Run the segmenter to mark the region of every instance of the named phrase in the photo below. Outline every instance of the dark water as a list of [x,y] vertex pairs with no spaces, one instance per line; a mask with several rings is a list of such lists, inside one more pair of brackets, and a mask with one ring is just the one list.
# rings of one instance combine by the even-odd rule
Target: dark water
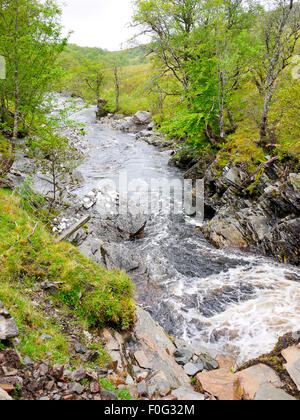
[[[147,274],[138,286],[140,300],[160,323],[174,336],[181,337],[195,344],[201,344],[216,349],[220,352],[229,352],[239,355],[240,361],[255,357],[272,349],[279,336],[287,332],[299,329],[300,321],[300,284],[296,280],[300,275],[300,270],[294,267],[281,265],[270,259],[233,250],[217,250],[207,242],[196,228],[197,221],[182,215],[172,216],[160,214],[149,217],[143,238],[125,245],[140,257],[147,268]],[[95,122],[93,108],[78,112],[73,119],[86,123],[87,139],[90,145],[89,156],[79,168],[85,179],[85,186],[77,193],[83,195],[98,187],[100,181],[109,178],[117,181],[120,171],[126,171],[129,182],[137,178],[148,182],[152,179],[163,177],[171,179],[180,177],[180,172],[167,165],[170,155],[169,151],[162,151],[144,142],[135,140],[134,136],[114,131]]]

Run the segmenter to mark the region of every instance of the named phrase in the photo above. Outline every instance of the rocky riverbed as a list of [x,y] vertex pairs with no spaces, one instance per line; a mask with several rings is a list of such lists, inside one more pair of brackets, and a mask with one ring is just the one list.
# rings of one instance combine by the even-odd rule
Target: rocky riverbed
[[[242,362],[272,350],[279,336],[298,329],[300,317],[300,271],[292,266],[278,264],[272,260],[236,250],[219,250],[210,245],[196,228],[194,219],[183,214],[174,218],[165,215],[145,216],[132,197],[127,216],[116,214],[104,218],[102,210],[119,205],[120,191],[104,187],[99,188],[99,182],[106,178],[115,178],[119,170],[126,169],[129,178],[142,177],[145,181],[155,176],[182,177],[183,172],[167,165],[174,145],[155,131],[148,112],[140,112],[134,117],[113,116],[95,122],[95,109],[89,108],[76,113],[73,119],[87,124],[87,135],[77,139],[77,148],[88,156],[75,173],[63,181],[61,200],[63,211],[53,222],[53,233],[61,233],[88,214],[92,220],[69,239],[78,245],[81,252],[110,269],[117,267],[127,272],[135,282],[138,300],[149,312],[138,307],[138,321],[135,331],[128,336],[116,335],[107,330],[102,337],[115,363],[107,374],[119,386],[131,386],[133,395],[138,398],[193,399],[224,399],[217,389],[227,386],[229,399],[253,398],[258,394],[289,398],[287,394],[280,394],[279,388],[297,397],[296,388],[286,389],[286,383],[274,377],[275,373],[260,366],[261,377],[269,379],[256,382],[255,393],[240,389],[238,376],[232,373]],[[213,165],[207,173],[206,204],[210,219],[198,226],[209,240],[220,248],[224,246],[261,249],[261,243],[268,240],[260,210],[265,209],[267,215],[274,214],[265,228],[272,229],[272,223],[280,225],[285,221],[278,218],[278,208],[285,208],[286,213],[292,204],[297,209],[299,197],[293,175],[287,180],[281,196],[276,198],[277,210],[272,213],[274,203],[267,207],[268,196],[263,195],[265,202],[257,211],[257,219],[253,220],[251,241],[246,239],[247,234],[235,225],[235,220],[222,220],[221,215],[242,220],[242,215],[249,223],[254,205],[246,196],[238,199],[232,184],[243,178],[238,168],[226,168],[220,179],[213,175]],[[42,193],[49,192],[49,183],[34,170],[30,161],[21,153],[7,181],[16,185],[22,183],[27,173],[33,174],[35,191]],[[71,393],[67,384],[59,398],[101,398],[101,391],[96,396],[84,387],[81,393]],[[299,362],[297,346],[289,355],[288,364]],[[282,237],[278,244],[289,247],[291,255],[298,256],[293,251],[294,244],[290,236],[286,246]],[[198,395],[190,384],[191,377],[196,379]],[[289,220],[297,220],[298,214],[295,209]],[[300,343],[295,338],[290,345],[292,349]],[[49,366],[49,381],[54,380]],[[154,320],[160,320],[161,328]],[[55,391],[49,398],[54,399]]]

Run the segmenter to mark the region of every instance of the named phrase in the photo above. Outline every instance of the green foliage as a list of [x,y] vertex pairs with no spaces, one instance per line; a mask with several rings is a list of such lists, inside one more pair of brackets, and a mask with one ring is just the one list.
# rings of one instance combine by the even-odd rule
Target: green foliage
[[113,392],[117,395],[118,400],[133,400],[133,399],[128,389],[120,390],[118,390],[109,380],[105,379],[100,379],[100,383],[103,388]]
[[[117,270],[107,271],[82,255],[70,243],[56,243],[41,224],[34,230],[34,223],[27,213],[19,208],[20,198],[10,195],[0,190],[0,263],[1,267],[0,276],[0,282],[4,281],[17,282],[29,280],[34,283],[46,280],[59,285],[58,292],[53,299],[62,304],[89,325],[103,327],[107,325],[120,329],[129,328],[133,325],[135,308],[133,301],[134,286],[125,274]],[[30,241],[27,239],[31,234]]]

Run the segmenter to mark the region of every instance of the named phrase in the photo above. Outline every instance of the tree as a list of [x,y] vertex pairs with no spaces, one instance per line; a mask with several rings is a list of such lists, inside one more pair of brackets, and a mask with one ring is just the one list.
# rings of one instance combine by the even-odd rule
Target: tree
[[54,0],[47,0],[43,2],[38,0],[0,0],[1,7],[0,12],[0,54],[6,59],[7,73],[7,78],[1,83],[0,96],[1,105],[0,126],[1,131],[5,133],[8,140],[10,150],[1,169],[2,174],[7,172],[13,163],[14,159],[17,138],[22,130],[27,130],[34,125],[35,115],[42,113],[42,104],[45,94],[59,75],[59,69],[56,64],[57,57],[64,47],[67,40],[61,37],[60,10]]
[[253,67],[255,80],[256,85],[263,100],[263,107],[261,119],[259,126],[260,132],[261,145],[266,146],[269,141],[268,136],[268,123],[270,107],[278,79],[283,70],[289,65],[295,49],[296,44],[300,36],[300,5],[292,0],[273,0],[272,4],[274,8],[270,11],[267,11],[263,13],[259,23],[261,29],[260,33],[261,45],[260,54],[257,61]]
[[120,108],[119,97],[120,99],[120,79],[119,72],[120,74],[120,69],[117,62],[115,60],[114,65],[114,81],[116,96],[116,112],[119,112]]
[[198,14],[201,7],[199,0],[136,0],[135,5],[134,24],[142,27],[142,34],[150,34],[152,41],[149,52],[150,54],[154,54],[157,59],[163,64],[162,75],[171,72],[186,92],[189,88],[189,78],[185,68],[185,64],[189,59],[189,50],[192,33],[198,22]]
[[91,95],[92,101],[95,101],[97,104],[97,113],[98,117],[104,116],[106,112],[105,109],[106,102],[102,97],[102,90],[104,83],[105,76],[104,69],[104,64],[101,62],[94,62],[94,61],[86,59],[82,61],[80,69],[80,75],[83,82],[85,84]]

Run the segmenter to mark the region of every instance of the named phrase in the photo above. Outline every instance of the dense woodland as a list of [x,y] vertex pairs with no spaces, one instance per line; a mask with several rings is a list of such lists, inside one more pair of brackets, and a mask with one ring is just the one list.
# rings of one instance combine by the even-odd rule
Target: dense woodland
[[[2,0],[0,16],[0,54],[5,57],[7,65],[7,79],[1,81],[1,123],[3,160],[1,172],[3,176],[12,163],[17,137],[29,134],[35,138],[48,138],[48,143],[62,142],[60,137],[53,141],[53,123],[47,134],[43,122],[47,108],[44,101],[45,93],[54,90],[80,96],[93,104],[105,99],[107,112],[122,112],[129,115],[140,109],[151,110],[162,132],[179,141],[184,152],[209,160],[217,155],[222,167],[230,161],[243,162],[250,171],[266,160],[265,155],[277,157],[292,166],[298,165],[300,153],[299,99],[300,5],[293,0],[272,0],[268,2],[233,0],[140,0],[135,2],[132,25],[136,27],[136,33],[149,36],[149,44],[114,53],[95,48],[82,48],[70,44],[61,36],[60,11],[55,1],[21,0]],[[43,148],[50,146],[43,141]],[[41,143],[34,141],[35,148]]]

